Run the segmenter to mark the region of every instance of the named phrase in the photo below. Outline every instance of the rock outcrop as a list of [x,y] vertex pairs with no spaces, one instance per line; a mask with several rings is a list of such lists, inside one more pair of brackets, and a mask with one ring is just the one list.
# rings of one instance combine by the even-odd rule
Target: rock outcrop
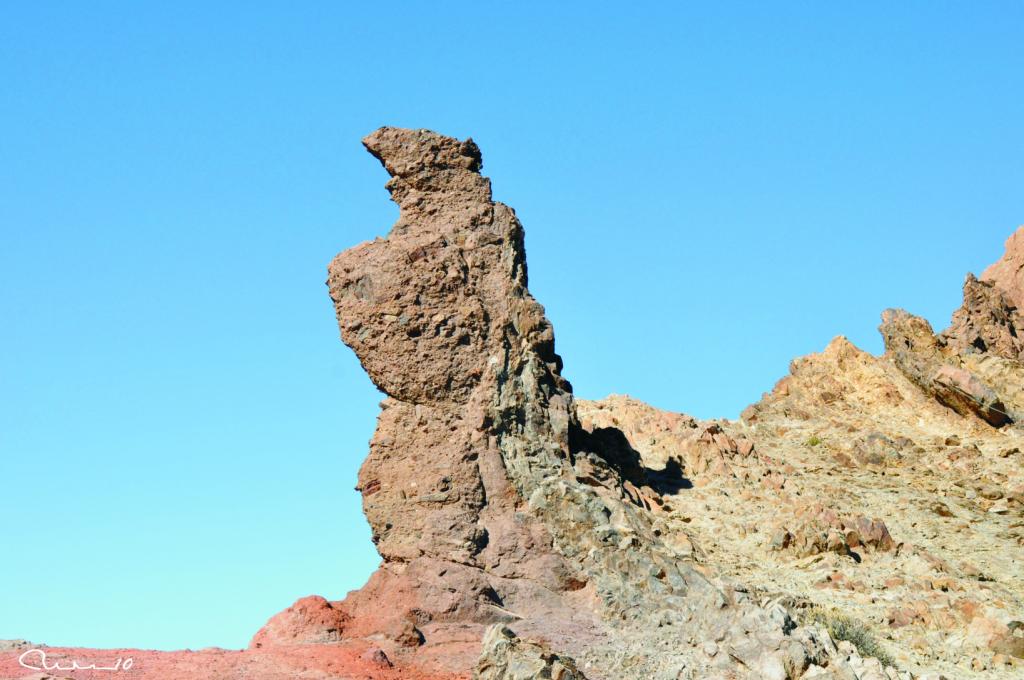
[[[942,404],[965,416],[973,415],[997,428],[1017,420],[1022,412],[1021,388],[1024,384],[1024,372],[1015,348],[1017,316],[1014,309],[1006,306],[1006,297],[1002,292],[969,276],[964,287],[965,303],[954,315],[952,326],[936,336],[927,321],[902,310],[885,310],[880,330],[884,338],[887,358],[915,384]],[[996,308],[987,304],[1004,305]]]
[[348,625],[349,617],[321,596],[310,596],[301,599],[285,610],[275,615],[254,637],[249,646],[254,649],[285,645],[324,644],[341,641]]
[[[701,673],[717,665],[744,676],[773,657],[795,678],[808,663],[806,654],[784,627],[741,595],[716,586],[661,537],[651,518],[651,500],[661,496],[621,431],[581,427],[570,385],[562,376],[551,325],[528,291],[522,228],[510,207],[491,201],[490,182],[480,175],[482,160],[477,146],[428,132],[383,128],[363,141],[391,175],[387,187],[402,213],[388,236],[347,250],[332,261],[328,283],[344,341],[354,350],[373,381],[386,395],[369,455],[360,472],[359,489],[383,564],[365,589],[338,605],[351,619],[349,634],[385,638],[390,658],[437,659],[432,650],[469,635],[481,641],[486,625],[505,624],[527,645],[539,639],[580,662],[589,678],[638,678],[667,672]],[[708,629],[719,630],[717,641],[744,649],[743,660],[709,663],[696,644],[681,644],[678,637]],[[466,659],[448,653],[448,670],[472,667]],[[673,643],[659,655],[650,654],[660,633]],[[725,455],[739,455],[736,441],[722,440]],[[406,646],[410,623],[423,644]],[[703,439],[713,444],[718,431],[703,430]]]
[[1024,338],[1020,337],[1024,330],[1024,320],[1019,315],[1015,304],[1010,301],[1009,295],[993,283],[978,280],[969,273],[964,285],[964,304],[954,313],[951,326],[943,333],[943,340],[955,353],[962,354],[989,352],[1008,359],[1018,360],[1024,351]]
[[987,267],[980,277],[982,281],[993,284],[1005,294],[1012,305],[1018,309],[1024,309],[1024,226],[1020,226],[1007,240],[1005,244],[1005,253],[998,261]]

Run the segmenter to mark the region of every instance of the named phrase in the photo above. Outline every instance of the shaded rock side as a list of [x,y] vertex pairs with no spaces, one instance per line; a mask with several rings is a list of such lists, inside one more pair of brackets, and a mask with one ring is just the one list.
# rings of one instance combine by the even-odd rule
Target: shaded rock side
[[937,399],[943,404],[964,415],[974,413],[992,425],[998,427],[1012,421],[1006,410],[1006,406],[995,391],[970,372],[962,368],[957,368],[947,364],[940,367],[931,378],[931,384]]
[[958,354],[965,354],[989,352],[1008,359],[1019,360],[1024,350],[1024,320],[1020,316],[1015,305],[1004,291],[993,283],[977,280],[972,274],[968,274],[963,289],[964,303],[953,315],[951,326],[942,333],[942,342]]
[[430,642],[449,635],[443,624],[481,626],[522,616],[533,608],[561,608],[555,593],[578,588],[583,577],[554,550],[551,531],[520,506],[533,481],[559,474],[568,457],[572,399],[569,385],[560,375],[552,328],[528,290],[522,229],[511,208],[491,201],[490,182],[479,174],[482,161],[477,146],[428,132],[383,128],[363,141],[392,177],[386,185],[402,213],[387,238],[361,244],[338,256],[330,265],[328,282],[343,339],[354,351],[374,383],[387,395],[357,484],[376,547],[385,561],[366,588],[347,599],[357,633],[406,638],[411,624]]

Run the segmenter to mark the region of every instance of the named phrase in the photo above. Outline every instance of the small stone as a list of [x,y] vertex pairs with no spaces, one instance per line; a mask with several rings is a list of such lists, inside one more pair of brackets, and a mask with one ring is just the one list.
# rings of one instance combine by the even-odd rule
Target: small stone
[[1009,512],[1009,505],[1007,499],[1000,499],[992,504],[989,508],[987,512],[994,514],[1005,514]]
[[389,668],[394,666],[386,654],[382,649],[375,647],[371,647],[364,652],[360,658],[364,661],[381,668]]
[[780,529],[773,533],[769,546],[773,550],[780,551],[789,547],[792,539],[792,535],[784,529]]

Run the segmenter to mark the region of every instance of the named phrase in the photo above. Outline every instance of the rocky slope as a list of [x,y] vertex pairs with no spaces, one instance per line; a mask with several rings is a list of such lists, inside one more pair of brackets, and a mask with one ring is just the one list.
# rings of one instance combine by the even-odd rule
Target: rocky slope
[[[422,130],[382,128],[363,141],[392,177],[386,185],[402,212],[387,237],[353,247],[330,263],[328,283],[342,335],[385,398],[358,486],[382,563],[364,587],[337,603],[309,596],[270,620],[244,652],[140,653],[127,676],[173,678],[218,677],[569,679],[784,678],[1010,677],[1024,668],[1021,453],[1024,386],[1017,302],[1023,295],[1024,236],[1013,237],[1003,260],[965,284],[965,300],[950,328],[936,336],[925,321],[898,310],[882,315],[887,354],[875,358],[838,337],[823,353],[794,361],[790,374],[738,421],[701,422],[623,397],[577,402],[555,351],[552,326],[528,290],[523,231],[512,209],[493,200],[477,145]],[[26,676],[13,651],[0,656],[0,675]],[[46,650],[65,659],[95,656],[87,650]]]
[[963,303],[949,328],[936,336],[927,322],[902,310],[885,310],[881,327],[887,352],[876,358],[838,336],[821,353],[794,360],[789,373],[761,401],[745,410],[740,421],[703,423],[620,396],[578,405],[585,427],[620,427],[649,468],[680,470],[693,486],[673,495],[662,509],[671,534],[690,546],[697,563],[747,584],[751,591],[778,598],[798,622],[852,617],[902,669],[945,673],[948,678],[1024,676],[1024,439],[1022,433],[1024,370],[1016,332],[1020,325],[1015,300],[1024,282],[1024,231],[1023,227],[1008,240],[1006,255],[979,279],[967,276]]

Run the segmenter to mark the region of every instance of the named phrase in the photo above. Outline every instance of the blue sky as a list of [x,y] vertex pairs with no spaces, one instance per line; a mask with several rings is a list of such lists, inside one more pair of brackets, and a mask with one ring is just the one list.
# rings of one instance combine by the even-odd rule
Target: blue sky
[[382,185],[387,176],[358,140],[381,124],[428,128],[479,142],[497,199],[515,207],[526,228],[532,289],[553,320],[567,375],[583,398],[626,392],[658,406],[704,417],[736,415],[786,372],[790,358],[821,349],[838,333],[877,353],[879,312],[900,305],[944,327],[958,302],[963,275],[997,259],[1007,234],[1024,221],[1024,8],[1013,2],[607,4],[591,3],[37,3],[0,6],[0,316],[0,455],[6,543],[0,565],[0,635],[56,644],[171,648],[242,647],[269,616],[310,592],[336,598],[361,585],[377,562],[353,487],[381,398],[338,336],[323,279],[334,253],[387,231],[397,214]]

